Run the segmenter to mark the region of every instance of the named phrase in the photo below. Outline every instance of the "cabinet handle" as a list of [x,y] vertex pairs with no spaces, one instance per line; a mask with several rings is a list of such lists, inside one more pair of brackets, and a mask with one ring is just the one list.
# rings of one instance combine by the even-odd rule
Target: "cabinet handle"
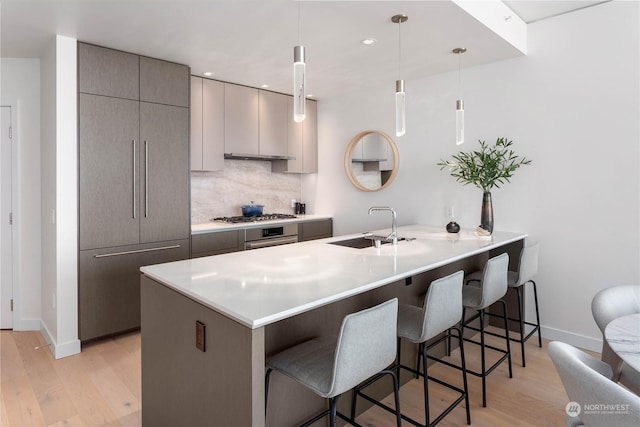
[[136,141],[134,138],[132,141],[132,156],[133,160],[132,177],[133,201],[133,219],[136,219],[137,204],[136,177]]
[[148,216],[148,198],[149,200],[148,193],[148,144],[147,140],[144,141],[145,147],[145,218],[149,217]]
[[170,246],[144,249],[118,252],[102,254],[98,254],[94,255],[94,258],[100,258],[116,256],[148,252],[164,250],[180,248],[182,245],[172,245]]

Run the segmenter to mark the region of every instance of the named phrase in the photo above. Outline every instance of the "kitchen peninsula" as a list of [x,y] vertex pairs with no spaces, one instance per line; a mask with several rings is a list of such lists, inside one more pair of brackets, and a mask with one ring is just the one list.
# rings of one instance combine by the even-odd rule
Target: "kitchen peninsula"
[[502,252],[510,252],[512,266],[527,234],[495,231],[490,238],[476,236],[472,230],[463,230],[457,234],[448,234],[442,228],[414,225],[398,228],[401,240],[397,246],[389,244],[361,249],[330,244],[359,236],[344,236],[248,251],[143,267],[141,283],[142,305],[142,387],[143,423],[147,425],[211,425],[238,426],[293,425],[324,406],[323,400],[277,375],[272,376],[268,416],[265,421],[264,384],[264,361],[266,356],[310,337],[336,333],[344,315],[396,296],[403,302],[417,304],[432,280],[459,269],[470,271],[481,267],[488,258]]

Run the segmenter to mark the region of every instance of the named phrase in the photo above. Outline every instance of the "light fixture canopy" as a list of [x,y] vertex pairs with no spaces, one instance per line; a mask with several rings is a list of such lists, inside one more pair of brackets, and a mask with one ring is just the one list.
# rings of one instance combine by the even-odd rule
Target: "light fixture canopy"
[[408,20],[408,16],[403,14],[398,14],[391,17],[391,21],[398,24],[398,78],[396,81],[395,104],[396,126],[396,136],[403,136],[406,132],[406,110],[405,83],[403,79],[400,79],[401,53],[401,41],[400,24],[405,22]]
[[452,49],[453,53],[458,55],[458,64],[459,68],[458,73],[458,87],[459,95],[460,99],[456,100],[456,126],[455,130],[456,140],[456,144],[460,145],[464,143],[464,102],[462,99],[460,87],[461,74],[460,67],[460,55],[466,52],[467,48],[462,47]]

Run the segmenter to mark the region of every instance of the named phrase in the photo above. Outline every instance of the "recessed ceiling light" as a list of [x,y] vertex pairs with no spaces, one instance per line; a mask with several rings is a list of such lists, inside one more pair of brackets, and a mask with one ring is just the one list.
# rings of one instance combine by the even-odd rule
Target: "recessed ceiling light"
[[263,88],[267,88],[270,86],[267,84],[262,84],[261,87]]
[[372,38],[366,38],[361,41],[361,43],[364,45],[371,45],[376,43],[377,41],[376,39]]
[[208,71],[206,72],[204,72],[203,75],[209,77],[213,75],[215,73]]
[[312,94],[307,94],[307,98],[311,98],[315,95]]

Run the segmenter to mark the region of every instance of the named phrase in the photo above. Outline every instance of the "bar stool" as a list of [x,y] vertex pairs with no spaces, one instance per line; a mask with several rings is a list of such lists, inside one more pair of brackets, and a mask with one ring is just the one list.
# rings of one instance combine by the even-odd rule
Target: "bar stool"
[[[433,426],[439,422],[459,404],[464,400],[466,408],[467,424],[471,424],[463,343],[461,331],[456,326],[460,323],[462,316],[462,288],[464,275],[461,270],[448,276],[436,280],[431,283],[426,293],[423,306],[419,307],[403,304],[399,306],[398,321],[398,348],[395,368],[399,379],[401,368],[414,373],[416,377],[423,376],[425,419],[424,425],[408,417],[403,415],[402,418],[417,426]],[[431,358],[426,351],[449,337],[455,329],[460,345],[461,367],[457,366],[445,361],[441,362],[461,370],[463,389],[427,375],[427,359]],[[456,391],[460,394],[455,401],[442,412],[431,422],[428,398],[428,379]],[[419,345],[417,370],[401,364],[401,339],[405,339]],[[370,384],[376,379],[373,379],[354,389],[354,395],[360,395],[375,404],[389,411],[394,411],[380,402],[372,399],[360,390]],[[428,341],[446,332],[446,334],[428,345]],[[355,402],[352,406],[352,413],[355,413]],[[422,360],[423,372],[420,372],[420,364]]]
[[[507,274],[509,258],[507,252],[488,260],[483,269],[479,287],[469,285],[463,286],[462,293],[463,306],[462,327],[463,334],[465,327],[480,332],[480,342],[464,337],[465,341],[480,345],[481,349],[481,372],[477,372],[467,368],[467,372],[482,379],[482,391],[483,407],[486,407],[486,377],[505,360],[508,360],[509,377],[512,378],[512,370],[508,324],[508,317],[506,303],[502,299],[507,292],[508,284]],[[485,309],[496,302],[500,302],[503,308],[504,318],[506,350],[490,345],[485,343]],[[487,369],[486,365],[485,352],[487,348],[504,354]],[[465,314],[467,309],[472,309],[479,312],[465,321]],[[480,322],[480,328],[470,327],[469,323],[479,318]]]
[[[533,278],[538,273],[538,244],[534,243],[523,247],[520,254],[518,271],[508,271],[508,289],[512,289],[516,290],[518,310],[518,318],[509,318],[510,321],[518,322],[520,335],[517,337],[510,337],[511,341],[519,342],[521,347],[521,352],[522,366],[526,367],[525,354],[525,343],[537,330],[538,334],[538,344],[541,349],[542,341],[540,323],[539,309],[536,284]],[[527,283],[531,283],[533,287],[536,316],[536,323],[529,322],[524,320],[524,313],[522,301],[522,295],[524,288]],[[472,281],[480,281],[482,273],[481,270],[468,275],[465,281],[468,283]],[[532,330],[525,334],[525,325],[533,326]],[[504,338],[505,336],[491,332],[485,332],[488,334]]]
[[372,376],[380,377],[387,374],[392,376],[394,389],[397,427],[401,426],[398,380],[394,371],[387,369],[394,361],[396,353],[396,343],[398,300],[394,298],[377,306],[348,315],[344,318],[338,339],[316,338],[291,347],[268,358],[266,362],[267,369],[265,379],[265,412],[267,400],[270,374],[275,370],[305,386],[320,396],[329,400],[329,408],[306,422],[302,426],[310,425],[327,415],[330,417],[330,426],[335,426],[336,416],[356,426],[353,416],[349,418],[337,411],[336,404],[339,396]]

